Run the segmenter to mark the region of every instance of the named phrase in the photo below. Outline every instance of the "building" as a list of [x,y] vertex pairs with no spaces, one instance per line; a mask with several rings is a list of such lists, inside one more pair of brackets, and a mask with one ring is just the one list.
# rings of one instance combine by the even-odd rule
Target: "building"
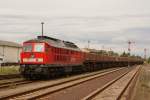
[[20,60],[20,53],[22,50],[22,46],[20,44],[12,42],[6,41],[4,41],[0,40],[0,56],[3,61],[3,63],[11,63],[9,64],[18,63]]

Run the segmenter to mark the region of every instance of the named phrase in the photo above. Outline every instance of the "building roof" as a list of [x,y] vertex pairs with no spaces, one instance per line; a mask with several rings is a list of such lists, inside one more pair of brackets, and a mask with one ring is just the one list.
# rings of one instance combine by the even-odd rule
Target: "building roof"
[[14,42],[6,41],[0,40],[0,46],[6,46],[15,47],[22,48],[22,45]]

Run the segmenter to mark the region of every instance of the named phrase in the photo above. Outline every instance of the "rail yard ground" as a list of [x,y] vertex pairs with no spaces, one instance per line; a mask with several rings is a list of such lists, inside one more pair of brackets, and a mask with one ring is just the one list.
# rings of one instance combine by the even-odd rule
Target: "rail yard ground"
[[[10,82],[6,82],[6,84],[3,83],[3,85],[0,90],[0,99],[4,100],[11,99],[15,100],[30,99],[35,99],[50,100],[62,100],[63,97],[63,100],[82,100],[80,99],[87,100],[91,100],[89,97],[95,100],[99,100],[100,97],[102,100],[106,98],[102,98],[99,96],[103,93],[106,96],[105,91],[109,91],[111,88],[111,92],[113,92],[113,94],[116,93],[116,95],[113,95],[114,100],[119,97],[116,96],[120,95],[123,96],[124,94],[125,93],[121,94],[121,92],[125,90],[123,89],[129,89],[124,87],[127,86],[131,79],[134,79],[134,76],[138,76],[140,74],[138,74],[141,69],[141,66],[134,66],[132,67],[127,67],[115,68],[107,69],[100,71],[89,73],[78,75],[67,77],[65,78],[47,80],[37,81],[30,81],[19,79],[14,79],[12,83],[16,84],[15,85],[15,87],[11,88],[9,84],[10,84]],[[114,87],[114,89],[118,89],[119,90],[114,90],[119,92],[114,92],[112,91],[112,87]],[[96,93],[98,91],[96,90],[100,90],[100,92]],[[112,98],[108,100],[113,100]],[[118,85],[119,87],[119,88],[117,87]],[[13,80],[8,80],[11,81]],[[128,100],[130,99],[125,99]]]
[[140,75],[140,76],[136,85],[135,92],[136,90],[135,95],[133,100],[150,100],[150,65],[144,65],[142,68]]

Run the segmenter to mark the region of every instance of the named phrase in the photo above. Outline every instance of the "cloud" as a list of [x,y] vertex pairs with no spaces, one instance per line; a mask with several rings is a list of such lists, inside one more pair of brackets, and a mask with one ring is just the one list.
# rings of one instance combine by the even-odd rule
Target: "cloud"
[[89,0],[78,0],[74,1],[70,0],[54,0],[56,1],[48,0],[43,1],[41,0],[32,0],[28,1],[22,0],[23,1],[17,0],[10,1],[4,0],[6,1],[1,1],[0,8],[0,39],[3,40],[14,41],[20,43],[28,39],[34,38],[41,33],[41,22],[43,21],[45,22],[44,27],[44,34],[53,37],[74,42],[82,48],[87,46],[87,41],[90,40],[91,42],[91,48],[101,49],[103,45],[107,48],[112,48],[114,51],[119,52],[127,51],[128,46],[127,41],[130,40],[137,42],[132,48],[133,49],[132,53],[143,55],[143,48],[149,48],[149,44],[150,40],[148,37],[150,36],[149,31],[150,33],[150,13],[149,8],[150,10],[149,1],[147,0],[141,0],[143,1],[135,0],[128,0],[124,1],[112,0],[97,0],[93,1]]

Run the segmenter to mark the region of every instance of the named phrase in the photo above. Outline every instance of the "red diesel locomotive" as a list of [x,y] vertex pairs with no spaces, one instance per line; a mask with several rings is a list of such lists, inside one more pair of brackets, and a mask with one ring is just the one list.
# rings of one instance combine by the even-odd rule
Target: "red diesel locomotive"
[[45,36],[39,36],[35,39],[29,40],[23,43],[23,50],[21,54],[21,64],[20,69],[21,73],[25,78],[29,78],[31,79],[43,77],[49,77],[62,74],[78,72],[85,71],[92,71],[104,68],[112,67],[125,66],[127,66],[129,62],[131,66],[132,65],[137,64],[142,64],[144,60],[135,58],[120,57],[108,56],[100,55],[92,53],[87,53],[80,50],[74,43],[53,38]]

